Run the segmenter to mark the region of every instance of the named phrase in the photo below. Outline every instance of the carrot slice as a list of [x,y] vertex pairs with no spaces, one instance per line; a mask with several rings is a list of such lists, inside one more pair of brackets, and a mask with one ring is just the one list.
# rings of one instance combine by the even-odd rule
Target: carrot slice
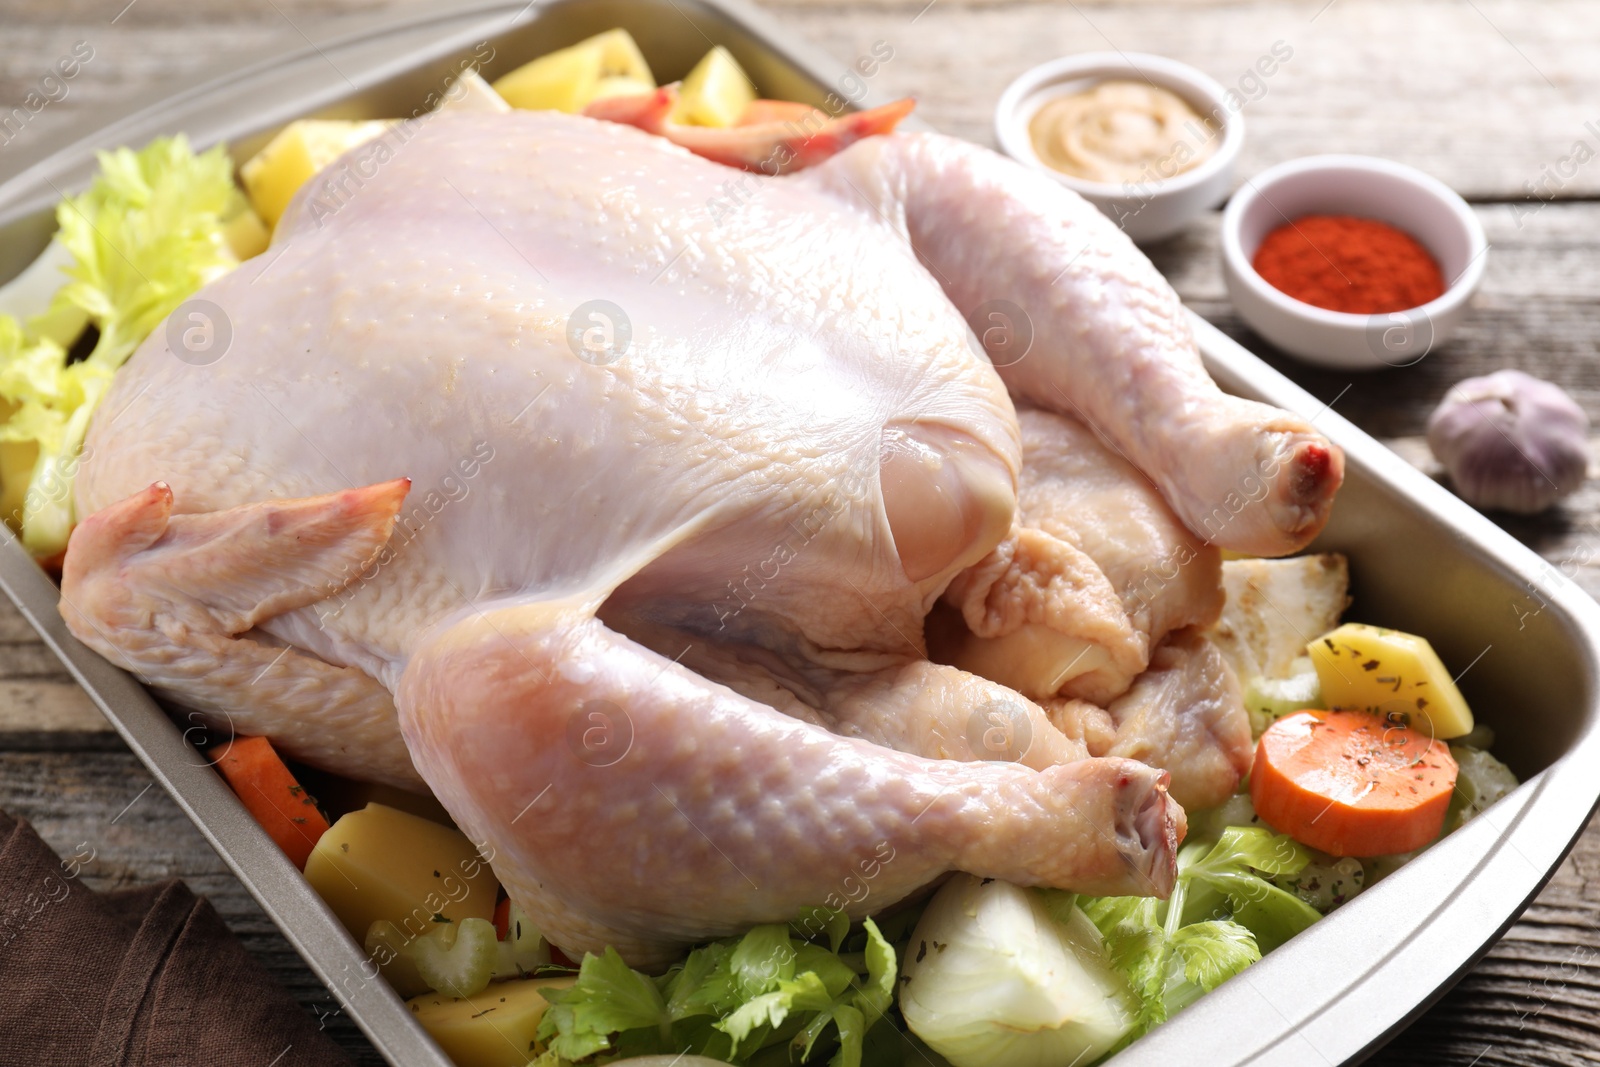
[[329,826],[313,799],[300,785],[265,737],[240,737],[208,751],[214,764],[249,812],[275,842],[302,871],[315,844]]
[[493,917],[493,923],[496,929],[498,940],[504,941],[509,931],[510,923],[510,899],[503,896],[497,902]]
[[1362,857],[1386,855],[1417,849],[1439,837],[1457,775],[1457,765],[1444,742],[1366,711],[1303,711],[1278,720],[1261,735],[1250,777],[1250,797],[1259,816],[1274,829],[1331,855]]

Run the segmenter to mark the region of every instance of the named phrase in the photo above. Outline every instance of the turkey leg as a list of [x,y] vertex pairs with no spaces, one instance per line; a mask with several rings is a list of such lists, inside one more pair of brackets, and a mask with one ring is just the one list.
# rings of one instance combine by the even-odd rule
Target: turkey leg
[[665,964],[687,944],[794,917],[808,907],[838,899],[871,869],[870,891],[844,908],[855,918],[878,911],[949,870],[1098,894],[1164,894],[1170,890],[1183,814],[1166,796],[1166,774],[1126,759],[1088,759],[1039,771],[1011,763],[932,760],[835,735],[709,681],[605,627],[586,603],[513,601],[436,628],[409,663],[396,694],[403,733],[423,775],[468,835],[494,844],[493,865],[512,897],[569,954],[614,945],[632,964]]
[[1272,407],[1223,394],[1205,372],[1178,296],[1128,238],[1092,205],[1053,180],[969,143],[926,133],[868,138],[792,181],[815,182],[898,226],[963,315],[978,316],[977,331],[1013,398],[1079,418],[1155,481],[1171,506],[1195,534],[1221,547],[1257,555],[1282,556],[1303,548],[1323,526],[1343,473],[1343,454],[1300,418]]

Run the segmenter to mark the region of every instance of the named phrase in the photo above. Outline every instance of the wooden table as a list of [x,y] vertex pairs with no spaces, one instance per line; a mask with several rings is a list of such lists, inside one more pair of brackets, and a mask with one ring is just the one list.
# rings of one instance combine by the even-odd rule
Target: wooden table
[[[1270,79],[1244,83],[1249,137],[1238,172],[1244,177],[1283,159],[1324,151],[1363,152],[1402,160],[1436,175],[1473,201],[1493,248],[1481,290],[1459,338],[1413,367],[1360,377],[1308,370],[1268,350],[1233,315],[1219,274],[1214,214],[1151,253],[1189,304],[1415,463],[1428,463],[1421,435],[1428,414],[1452,382],[1512,365],[1557,381],[1600,418],[1600,372],[1595,361],[1600,314],[1600,157],[1600,106],[1600,4],[1567,0],[1521,5],[1501,0],[1266,0],[1254,3],[1045,3],[1034,0],[767,0],[775,16],[843,61],[886,43],[894,53],[876,77],[884,91],[917,95],[921,114],[944,131],[992,145],[991,107],[1007,80],[1028,66],[1063,53],[1093,50],[1151,51],[1186,61],[1237,87],[1256,58],[1281,40],[1294,54]],[[63,855],[86,843],[97,855],[85,878],[97,890],[177,875],[208,896],[245,943],[363,1063],[380,1060],[172,802],[161,792],[9,605],[0,605],[0,807],[30,819]],[[1377,1059],[1386,1064],[1595,1064],[1600,1060],[1600,831],[1593,827],[1526,915],[1460,984]],[[61,99],[33,119],[42,125],[80,117],[159,80],[197,72],[266,35],[313,38],[329,10],[382,9],[382,0],[0,0],[0,112],[18,105],[59,56],[86,40],[95,53]],[[1592,592],[1600,592],[1600,481],[1553,513],[1505,526]],[[0,145],[0,174],[10,166]]]

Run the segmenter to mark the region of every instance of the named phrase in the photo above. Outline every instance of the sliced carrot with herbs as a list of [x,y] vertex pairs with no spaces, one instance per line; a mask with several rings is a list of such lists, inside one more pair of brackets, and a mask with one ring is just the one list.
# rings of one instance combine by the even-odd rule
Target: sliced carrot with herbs
[[317,841],[330,827],[312,797],[305,791],[265,737],[240,737],[208,751],[214,764],[249,812],[299,869],[303,869]]
[[1275,721],[1261,736],[1250,776],[1250,795],[1257,814],[1272,828],[1312,847],[1337,856],[1371,857],[1406,852],[1428,844],[1440,835],[1457,776],[1457,765],[1445,743],[1390,719],[1363,710],[1303,711]]

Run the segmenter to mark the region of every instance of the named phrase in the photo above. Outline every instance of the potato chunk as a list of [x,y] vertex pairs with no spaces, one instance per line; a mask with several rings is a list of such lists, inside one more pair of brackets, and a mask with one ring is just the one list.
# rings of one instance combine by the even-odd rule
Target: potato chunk
[[538,58],[497,79],[493,84],[493,89],[513,107],[534,110],[555,110],[575,114],[603,95],[617,95],[622,92],[647,92],[655,88],[654,78],[636,42],[626,30],[614,29]]
[[410,939],[428,931],[437,920],[457,921],[471,917],[492,919],[498,882],[465,834],[427,819],[375,803],[341,817],[320,838],[305,867],[306,878],[359,943],[364,941],[373,922],[389,920]]
[[298,120],[281,130],[267,146],[240,167],[240,177],[256,212],[268,226],[275,226],[298,190],[304,183],[347,151],[380,135],[392,125],[391,121]]
[[474,997],[458,998],[430,992],[406,1002],[421,1025],[458,1067],[522,1067],[541,1051],[535,1035],[547,1005],[541,990],[571,987],[575,977],[541,978],[494,982]]
[[1310,642],[1306,648],[1320,679],[1323,702],[1328,709],[1362,709],[1381,715],[1398,717],[1410,726],[1440,741],[1464,736],[1474,728],[1474,717],[1448,671],[1427,640],[1409,633],[1350,622]]
[[[38,456],[38,442],[33,440],[0,441],[0,516],[16,532],[20,532],[27,494]],[[7,419],[15,408],[10,402],[0,401],[0,410]]]
[[223,237],[232,252],[241,262],[259,254],[267,248],[270,242],[270,233],[260,216],[241,198],[240,209],[223,223]]
[[711,127],[732,127],[756,96],[753,84],[734,58],[723,46],[715,46],[701,59],[682,83],[679,100],[672,117],[676,122]]

